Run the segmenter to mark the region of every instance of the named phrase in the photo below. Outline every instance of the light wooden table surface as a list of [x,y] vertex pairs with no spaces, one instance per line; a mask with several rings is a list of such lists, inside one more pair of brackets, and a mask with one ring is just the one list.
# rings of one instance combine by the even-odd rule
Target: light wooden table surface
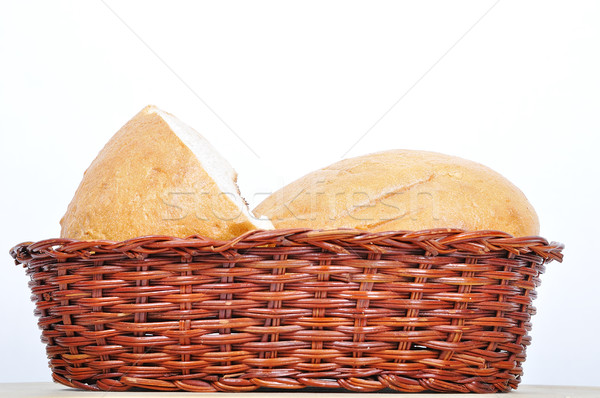
[[[5,398],[94,398],[98,397],[119,398],[149,397],[154,398],[191,396],[195,395],[204,397],[225,398],[250,398],[267,396],[271,398],[283,397],[288,398],[303,398],[314,397],[317,393],[297,391],[293,392],[260,392],[238,393],[203,393],[139,391],[117,392],[93,392],[76,390],[53,383],[0,383],[0,397]],[[464,398],[468,396],[491,397],[546,398],[568,398],[591,397],[600,398],[600,387],[539,386],[523,385],[516,391],[509,393],[481,394],[406,394],[406,396],[422,398]],[[347,393],[339,392],[335,393],[319,392],[318,395],[324,395],[331,398],[353,397],[358,398],[380,398],[386,395],[397,395],[402,393]]]

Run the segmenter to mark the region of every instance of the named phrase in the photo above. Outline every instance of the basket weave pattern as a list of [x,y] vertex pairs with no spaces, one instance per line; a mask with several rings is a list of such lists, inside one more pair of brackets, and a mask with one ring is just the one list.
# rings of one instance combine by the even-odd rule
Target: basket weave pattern
[[123,242],[82,241],[55,239],[17,245],[10,254],[26,268],[54,380],[71,387],[92,390],[127,390],[135,387],[155,390],[220,391],[251,391],[261,387],[288,389],[315,387],[371,392],[387,388],[405,392],[440,391],[487,393],[515,389],[520,380],[534,307],[531,305],[545,262],[562,259],[562,245],[539,237],[515,238],[497,231],[426,230],[374,233],[352,230],[317,231],[301,229],[251,232],[230,241],[216,241],[196,236],[185,239],[166,237],[143,237]]

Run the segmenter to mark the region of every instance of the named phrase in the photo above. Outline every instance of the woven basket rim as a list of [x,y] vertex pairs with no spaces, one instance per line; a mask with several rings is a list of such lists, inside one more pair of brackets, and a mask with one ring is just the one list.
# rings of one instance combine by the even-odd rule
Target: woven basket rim
[[516,255],[530,253],[538,255],[548,262],[555,260],[562,263],[564,244],[556,241],[550,241],[540,236],[515,237],[505,232],[494,230],[467,230],[451,228],[440,228],[411,231],[404,230],[377,232],[345,228],[323,229],[296,228],[292,229],[252,230],[229,240],[219,240],[197,235],[192,235],[184,238],[164,235],[146,235],[122,241],[100,240],[83,240],[64,238],[56,238],[44,239],[36,242],[28,241],[20,243],[11,248],[9,252],[17,264],[25,263],[29,258],[42,255],[54,258],[89,257],[102,253],[117,252],[140,258],[151,254],[172,250],[179,252],[185,257],[193,256],[195,252],[203,252],[224,253],[230,250],[250,249],[270,245],[290,247],[309,244],[321,247],[325,251],[340,254],[350,254],[347,248],[359,246],[365,249],[380,253],[387,247],[392,248],[403,243],[416,244],[425,250],[425,255],[434,256],[452,253],[459,249],[474,254],[484,254],[491,251],[504,250]]

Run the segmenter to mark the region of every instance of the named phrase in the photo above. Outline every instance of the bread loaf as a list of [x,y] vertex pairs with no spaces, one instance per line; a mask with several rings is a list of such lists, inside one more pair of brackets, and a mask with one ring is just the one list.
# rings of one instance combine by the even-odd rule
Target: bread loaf
[[483,165],[456,157],[432,152],[404,150],[390,150],[340,161],[322,169],[312,172],[282,188],[268,197],[254,209],[256,215],[269,217],[276,228],[304,227],[316,229],[328,229],[344,227],[375,231],[398,230],[416,230],[432,228],[459,228],[467,230],[500,230],[516,236],[535,235],[539,234],[539,223],[535,211],[522,192],[504,177]]
[[184,237],[196,234],[217,239],[229,239],[250,230],[272,228],[271,222],[259,220],[251,214],[240,194],[236,183],[237,173],[200,134],[171,115],[153,106],[147,106],[120,129],[103,148],[87,170],[61,222],[61,237],[85,240],[113,240],[118,241],[145,235],[164,235]]

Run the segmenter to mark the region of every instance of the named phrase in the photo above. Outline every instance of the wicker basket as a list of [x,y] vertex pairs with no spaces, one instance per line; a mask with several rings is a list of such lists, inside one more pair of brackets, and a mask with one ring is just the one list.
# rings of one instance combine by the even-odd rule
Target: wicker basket
[[26,267],[54,380],[70,387],[92,390],[127,390],[132,388],[197,391],[251,391],[258,388],[299,389],[307,387],[343,389],[366,392],[390,389],[406,392],[436,391],[485,393],[515,389],[519,383],[535,307],[531,305],[545,262],[562,259],[562,245],[539,237],[515,238],[498,231],[466,231],[445,229],[375,233],[352,230],[319,231],[298,229],[251,232],[230,241],[216,241],[196,236],[185,239],[151,236],[120,242],[55,239],[17,245],[10,251],[15,260]]

